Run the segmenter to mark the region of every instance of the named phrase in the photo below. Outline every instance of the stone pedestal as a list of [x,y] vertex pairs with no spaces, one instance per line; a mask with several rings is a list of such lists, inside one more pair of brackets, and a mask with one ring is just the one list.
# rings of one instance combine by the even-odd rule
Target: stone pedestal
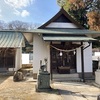
[[99,86],[100,84],[100,70],[99,68],[96,72],[95,70],[95,81]]
[[46,72],[48,71],[42,71],[44,72],[39,72],[37,81],[36,90],[38,92],[42,92],[46,91],[51,90],[50,83],[50,73]]

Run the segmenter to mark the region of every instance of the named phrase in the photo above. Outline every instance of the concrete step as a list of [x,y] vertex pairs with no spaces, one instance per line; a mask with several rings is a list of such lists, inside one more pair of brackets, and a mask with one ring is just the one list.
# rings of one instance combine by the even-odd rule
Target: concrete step
[[79,78],[79,76],[76,72],[75,74],[53,74],[53,78]]
[[53,81],[60,82],[65,82],[69,81],[80,82],[82,80],[79,78],[69,78],[71,79],[67,78],[69,79],[53,79]]
[[4,73],[8,72],[7,68],[0,68],[0,73]]
[[56,81],[80,81],[82,79],[80,79],[78,74],[76,73],[74,74],[53,74],[53,80]]
[[7,76],[11,76],[15,73],[13,72],[8,72],[10,71],[6,72],[1,72],[3,73],[0,72],[1,77],[2,75]]

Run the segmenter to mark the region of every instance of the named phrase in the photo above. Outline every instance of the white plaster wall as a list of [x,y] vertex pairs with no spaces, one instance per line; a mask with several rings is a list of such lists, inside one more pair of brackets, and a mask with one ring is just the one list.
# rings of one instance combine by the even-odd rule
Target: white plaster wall
[[[92,43],[89,47],[84,50],[84,72],[92,72]],[[82,69],[81,64],[81,48],[78,48],[77,51],[76,57],[77,61],[76,59],[77,63],[76,61],[77,71],[77,72],[81,72],[81,67]],[[88,43],[86,42],[84,42],[84,47],[88,46]]]
[[96,70],[98,71],[95,71],[95,82],[100,85],[100,70]]
[[100,56],[100,52],[94,52],[92,55],[92,60],[94,61],[98,61],[98,60]]
[[[87,48],[84,50],[84,68],[85,66],[84,71],[87,72],[92,72],[93,71],[92,66],[92,42],[91,45]],[[89,43],[85,42],[85,47],[89,45],[87,44]]]
[[[16,52],[15,61],[15,66],[14,71],[16,71],[22,67],[22,46],[21,48],[17,48]],[[13,71],[13,68],[9,68],[9,71]]]
[[47,26],[45,27],[50,28],[79,28],[73,23],[67,23],[59,22],[61,23],[57,22],[53,22],[51,23]]
[[40,35],[36,34],[34,34],[34,35],[33,39],[34,37],[33,42],[33,56],[34,54],[33,59],[33,73],[38,73],[40,66],[40,61],[41,59],[43,63],[44,61],[44,59],[47,58],[48,59],[48,63],[47,67],[49,67],[47,69],[50,73],[50,46],[48,42],[43,41],[42,37]]
[[22,54],[22,64],[29,64],[29,54]]
[[94,56],[100,56],[100,52],[96,52],[95,51]]
[[77,67],[77,72],[81,72],[82,68],[81,70],[81,48],[77,48],[76,53],[76,67],[77,65],[76,69]]

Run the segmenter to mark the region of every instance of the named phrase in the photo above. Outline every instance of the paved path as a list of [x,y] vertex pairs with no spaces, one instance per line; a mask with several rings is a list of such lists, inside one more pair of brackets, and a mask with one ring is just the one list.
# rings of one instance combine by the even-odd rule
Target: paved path
[[59,89],[59,93],[60,93],[63,99],[64,100],[97,100],[97,97],[100,93],[100,88],[98,88],[89,83],[87,84],[80,82],[57,82],[59,83],[54,83],[54,87],[57,89]]

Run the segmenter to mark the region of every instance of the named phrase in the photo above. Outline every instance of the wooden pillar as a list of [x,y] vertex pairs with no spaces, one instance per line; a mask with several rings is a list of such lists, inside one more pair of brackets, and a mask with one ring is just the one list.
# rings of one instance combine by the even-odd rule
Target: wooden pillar
[[[82,72],[82,81],[85,82],[84,69],[84,53],[83,46],[81,48],[81,60]],[[81,41],[81,45],[83,45],[83,41],[82,43]]]
[[[52,49],[50,45],[50,69],[51,81],[53,79],[52,68]],[[49,44],[52,45],[52,42]]]

